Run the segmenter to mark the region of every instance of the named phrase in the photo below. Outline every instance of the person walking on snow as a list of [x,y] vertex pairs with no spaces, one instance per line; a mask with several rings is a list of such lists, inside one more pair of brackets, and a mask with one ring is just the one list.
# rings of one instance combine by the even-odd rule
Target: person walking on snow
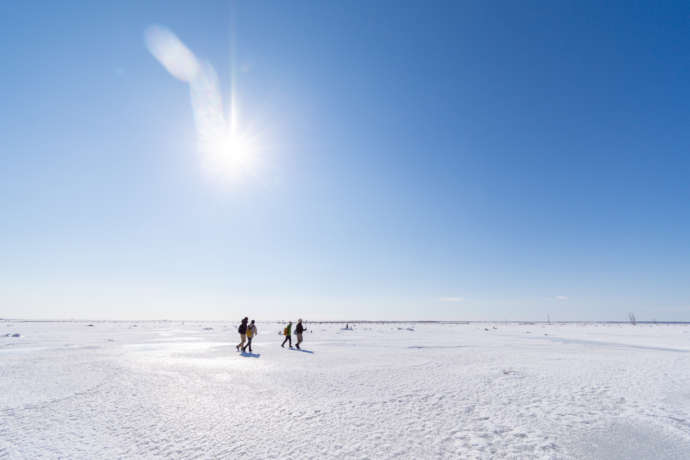
[[252,352],[251,343],[252,345],[252,340],[257,334],[257,329],[255,324],[255,320],[251,320],[250,324],[247,327],[246,333],[247,339],[247,343],[242,349],[243,353],[248,347],[250,353]]
[[285,338],[282,344],[281,343],[281,347],[284,347],[285,343],[289,341],[289,345],[291,349],[292,348],[291,337],[292,326],[292,322],[289,322],[287,326],[284,328],[284,332]]
[[238,334],[239,332],[241,338],[241,342],[236,346],[236,350],[239,351],[241,347],[244,351],[244,346],[246,338],[247,326],[248,318],[246,317],[244,318],[243,318],[239,327],[238,328]]
[[298,319],[298,324],[297,322],[295,333],[296,331],[297,338],[297,342],[295,346],[296,348],[301,350],[300,345],[300,344],[303,340],[303,336],[302,335],[305,329],[304,328],[302,323],[302,319]]

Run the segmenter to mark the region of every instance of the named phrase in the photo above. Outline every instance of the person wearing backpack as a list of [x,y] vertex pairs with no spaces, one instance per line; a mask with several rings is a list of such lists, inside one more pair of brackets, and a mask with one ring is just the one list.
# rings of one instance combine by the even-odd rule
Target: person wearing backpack
[[283,333],[284,331],[285,338],[282,344],[281,343],[281,347],[284,347],[285,343],[288,342],[291,349],[292,347],[291,338],[292,322],[289,322],[287,326],[285,327]]
[[302,319],[298,319],[295,332],[297,337],[297,342],[295,346],[296,348],[301,350],[300,345],[300,344],[303,340],[303,336],[302,335],[305,329],[304,328],[302,323]]
[[246,338],[247,326],[248,318],[246,317],[244,318],[243,318],[239,327],[238,328],[238,333],[240,334],[241,340],[240,345],[239,343],[236,347],[237,352],[238,350],[239,352],[241,347],[244,352],[244,346]]
[[248,347],[250,353],[252,353],[252,347],[251,349],[252,340],[257,334],[257,329],[255,324],[255,320],[251,320],[250,324],[247,327],[246,331],[247,343],[242,349],[243,353]]

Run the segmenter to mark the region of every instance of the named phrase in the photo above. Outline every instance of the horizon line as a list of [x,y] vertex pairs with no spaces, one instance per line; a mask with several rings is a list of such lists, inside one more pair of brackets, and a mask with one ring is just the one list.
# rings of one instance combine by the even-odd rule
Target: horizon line
[[[633,324],[628,320],[555,320],[551,321],[539,320],[363,320],[313,320],[303,319],[305,323],[328,324],[342,324],[349,323],[356,324],[360,323],[367,324],[379,323],[384,324],[407,323],[432,324],[462,324],[485,323],[522,324],[526,325],[533,324],[580,324],[584,323],[601,324]],[[21,322],[96,322],[103,323],[110,322],[114,323],[149,322],[210,322],[214,323],[231,322],[237,322],[237,320],[223,319],[139,319],[87,319],[81,318],[57,319],[5,318],[0,317],[0,322],[6,322],[10,321]],[[637,320],[635,324],[690,324],[690,321],[656,320]],[[271,322],[280,323],[297,320],[283,319],[254,319],[259,322]]]

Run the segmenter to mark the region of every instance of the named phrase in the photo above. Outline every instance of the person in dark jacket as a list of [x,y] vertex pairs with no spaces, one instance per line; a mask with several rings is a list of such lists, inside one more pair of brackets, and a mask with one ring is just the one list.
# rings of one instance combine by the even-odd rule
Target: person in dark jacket
[[301,349],[299,344],[303,341],[303,337],[302,335],[305,329],[302,323],[302,319],[299,319],[295,330],[297,337],[297,342],[295,346],[297,349]]
[[287,326],[285,327],[283,332],[285,336],[285,338],[280,347],[284,347],[285,343],[288,342],[291,349],[292,347],[291,338],[292,322],[289,322]]
[[240,351],[240,348],[243,348],[246,340],[246,336],[247,328],[248,317],[244,317],[246,318],[243,318],[240,325],[238,329],[238,333],[239,333],[241,338],[241,342],[236,347],[237,351]]
[[251,354],[252,353],[252,349],[251,347],[253,338],[258,334],[257,329],[255,324],[255,320],[251,320],[251,321],[247,327],[246,334],[247,339],[247,343],[242,349],[243,353],[247,348]]

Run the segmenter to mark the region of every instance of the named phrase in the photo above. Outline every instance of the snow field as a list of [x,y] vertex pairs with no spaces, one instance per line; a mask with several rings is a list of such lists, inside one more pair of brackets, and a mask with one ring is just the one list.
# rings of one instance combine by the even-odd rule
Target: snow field
[[280,323],[259,323],[253,355],[236,353],[237,333],[235,324],[203,322],[95,322],[2,322],[0,327],[21,337],[0,336],[0,457],[19,458],[363,458],[690,458],[690,325],[558,324],[358,324],[349,332],[340,325],[307,324],[303,352],[281,348]]

